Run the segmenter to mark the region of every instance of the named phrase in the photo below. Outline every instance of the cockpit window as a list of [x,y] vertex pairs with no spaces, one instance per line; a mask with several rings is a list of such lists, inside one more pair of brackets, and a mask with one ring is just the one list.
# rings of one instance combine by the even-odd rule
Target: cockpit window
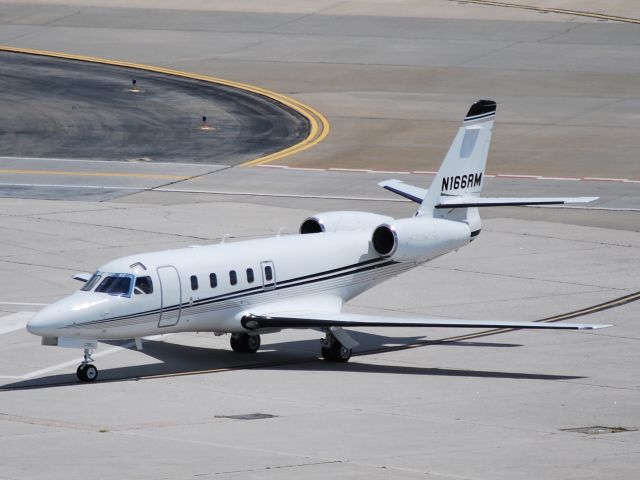
[[97,271],[85,284],[81,289],[83,291],[91,291],[100,280],[103,277]]
[[153,284],[151,278],[148,276],[143,276],[141,277],[137,277],[135,283],[134,292],[136,295],[143,294],[149,294],[153,293]]
[[94,292],[105,293],[116,296],[130,296],[132,284],[132,276],[127,274],[109,274],[99,285]]

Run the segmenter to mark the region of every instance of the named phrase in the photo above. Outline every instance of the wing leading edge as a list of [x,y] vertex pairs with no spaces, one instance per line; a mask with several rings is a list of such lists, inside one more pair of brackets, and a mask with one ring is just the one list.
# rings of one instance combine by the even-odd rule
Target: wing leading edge
[[242,326],[248,330],[256,330],[268,328],[320,328],[343,327],[424,327],[465,328],[499,328],[522,329],[567,329],[580,330],[605,328],[613,325],[595,324],[524,322],[481,320],[445,319],[429,318],[406,318],[373,316],[354,314],[341,313],[337,314],[306,315],[245,315],[241,320]]

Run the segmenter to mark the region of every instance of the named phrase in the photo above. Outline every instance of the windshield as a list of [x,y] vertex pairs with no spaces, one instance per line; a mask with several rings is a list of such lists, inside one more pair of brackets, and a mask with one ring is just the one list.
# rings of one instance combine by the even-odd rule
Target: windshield
[[105,293],[116,296],[125,296],[129,297],[131,294],[133,276],[129,274],[107,274],[107,275],[98,286],[94,292]]

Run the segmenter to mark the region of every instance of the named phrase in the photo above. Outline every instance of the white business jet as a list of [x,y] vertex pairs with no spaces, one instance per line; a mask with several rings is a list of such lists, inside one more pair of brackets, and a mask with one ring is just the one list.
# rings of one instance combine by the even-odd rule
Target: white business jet
[[358,343],[342,328],[375,326],[542,329],[590,329],[607,327],[600,325],[422,318],[399,318],[341,313],[342,307],[348,301],[385,280],[468,244],[477,237],[482,229],[477,207],[577,203],[594,201],[597,197],[559,198],[484,198],[480,195],[497,103],[481,99],[472,105],[429,189],[423,189],[395,180],[380,182],[384,188],[420,204],[418,211],[410,218],[397,219],[367,212],[338,211],[318,214],[302,221],[300,234],[141,254],[125,257],[105,264],[93,274],[79,274],[74,277],[86,283],[78,292],[43,309],[28,322],[27,331],[43,337],[43,344],[84,349],[84,359],[76,371],[80,381],[93,381],[99,376],[91,355],[99,340],[135,339],[141,349],[141,337],[173,332],[199,332],[230,333],[231,348],[237,352],[255,353],[260,345],[260,335],[290,328],[314,329],[324,333],[321,350],[325,361],[347,362]]

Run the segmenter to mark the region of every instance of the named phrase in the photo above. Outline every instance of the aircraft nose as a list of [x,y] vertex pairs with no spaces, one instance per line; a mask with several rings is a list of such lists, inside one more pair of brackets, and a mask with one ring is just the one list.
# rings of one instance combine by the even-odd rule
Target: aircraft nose
[[50,313],[49,309],[48,307],[37,313],[28,321],[26,327],[27,331],[35,335],[42,336],[56,336],[55,329],[55,321]]

